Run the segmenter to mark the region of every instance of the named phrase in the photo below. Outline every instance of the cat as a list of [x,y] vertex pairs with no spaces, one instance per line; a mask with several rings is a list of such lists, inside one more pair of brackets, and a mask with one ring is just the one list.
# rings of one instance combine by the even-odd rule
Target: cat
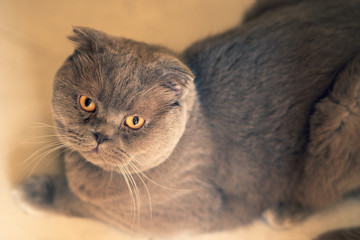
[[55,122],[60,140],[69,148],[64,155],[65,176],[33,176],[16,189],[16,200],[27,210],[54,212],[72,216],[93,218],[124,230],[151,236],[167,236],[182,232],[197,233],[226,230],[247,224],[263,216],[271,226],[300,222],[309,215],[350,196],[360,188],[360,120],[359,116],[360,36],[360,1],[311,0],[259,0],[247,14],[241,24],[225,32],[194,43],[179,55],[165,48],[109,35],[103,32],[84,27],[74,27],[73,35],[69,37],[76,45],[74,53],[68,57],[55,76],[52,103]]

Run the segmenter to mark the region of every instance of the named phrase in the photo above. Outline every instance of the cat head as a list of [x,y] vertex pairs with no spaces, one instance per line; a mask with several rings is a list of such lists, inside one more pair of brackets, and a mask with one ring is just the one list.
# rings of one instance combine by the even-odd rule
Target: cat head
[[175,54],[164,48],[145,44],[122,38],[115,37],[89,28],[75,27],[73,35],[68,38],[76,44],[76,50],[65,62],[56,74],[54,82],[52,103],[55,121],[57,126],[60,139],[72,149],[78,152],[88,161],[106,170],[121,171],[126,167],[130,171],[142,171],[158,165],[167,159],[176,146],[184,131],[187,118],[187,110],[192,106],[188,96],[189,89],[193,87],[193,75],[189,69],[176,58]]

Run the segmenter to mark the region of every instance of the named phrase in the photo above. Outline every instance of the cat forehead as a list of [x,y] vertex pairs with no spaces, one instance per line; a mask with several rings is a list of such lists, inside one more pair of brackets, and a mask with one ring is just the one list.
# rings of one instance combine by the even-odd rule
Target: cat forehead
[[116,59],[102,56],[90,56],[78,55],[71,58],[71,70],[73,73],[71,81],[75,83],[74,85],[79,94],[88,96],[102,102],[105,107],[128,109],[134,106],[141,106],[141,101],[149,101],[149,99],[155,99],[159,96],[163,96],[164,89],[160,87],[161,79],[163,73],[151,65],[146,65],[142,64],[130,57],[125,61],[117,61]]
[[152,78],[145,78],[148,76],[162,75],[164,65],[162,64],[167,57],[167,56],[160,53],[151,53],[144,50],[138,52],[136,48],[126,50],[116,51],[112,49],[97,53],[75,51],[73,55],[69,57],[72,69],[77,76],[78,77],[82,77],[90,75],[94,77],[116,78],[121,76],[126,77],[133,76],[131,77],[144,78],[141,80],[152,80]]
[[94,94],[99,91],[103,91],[105,90],[112,91],[133,88],[138,88],[141,86],[154,82],[161,74],[157,69],[150,65],[141,63],[138,59],[133,56],[126,56],[120,57],[116,55],[111,56],[75,54],[69,58],[68,72],[72,76],[68,79],[80,88],[87,88]]

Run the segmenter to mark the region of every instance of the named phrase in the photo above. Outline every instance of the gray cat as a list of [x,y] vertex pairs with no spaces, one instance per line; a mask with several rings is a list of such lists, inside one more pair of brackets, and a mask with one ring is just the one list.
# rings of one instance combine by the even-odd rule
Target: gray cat
[[251,222],[264,214],[270,225],[300,221],[310,214],[354,194],[360,187],[360,96],[360,1],[349,0],[285,1],[263,0],[256,3],[246,16],[242,24],[224,33],[195,43],[180,55],[163,48],[112,36],[89,28],[75,27],[71,39],[77,46],[74,52],[65,62],[55,76],[52,104],[59,137],[69,148],[64,156],[65,176],[34,176],[23,183],[18,189],[18,201],[34,210],[51,211],[73,216],[94,218],[120,228],[147,235],[169,235],[179,232],[206,232],[230,229]]

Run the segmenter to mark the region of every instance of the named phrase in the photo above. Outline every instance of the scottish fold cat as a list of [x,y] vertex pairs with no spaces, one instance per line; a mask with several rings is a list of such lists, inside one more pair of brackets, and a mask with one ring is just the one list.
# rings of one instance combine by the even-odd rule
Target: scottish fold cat
[[231,229],[249,223],[263,216],[271,226],[297,223],[316,211],[330,206],[355,193],[360,188],[360,96],[360,1],[348,0],[289,1],[259,0],[248,13],[241,24],[221,34],[196,42],[179,55],[165,48],[110,35],[90,28],[75,27],[73,35],[69,37],[76,45],[74,53],[68,57],[55,76],[52,103],[55,122],[60,140],[68,147],[64,156],[65,174],[60,176],[34,176],[24,182],[17,190],[17,199],[25,208],[40,211],[49,211],[74,216],[93,218],[125,230],[152,236],[170,235],[184,231],[197,233]]

